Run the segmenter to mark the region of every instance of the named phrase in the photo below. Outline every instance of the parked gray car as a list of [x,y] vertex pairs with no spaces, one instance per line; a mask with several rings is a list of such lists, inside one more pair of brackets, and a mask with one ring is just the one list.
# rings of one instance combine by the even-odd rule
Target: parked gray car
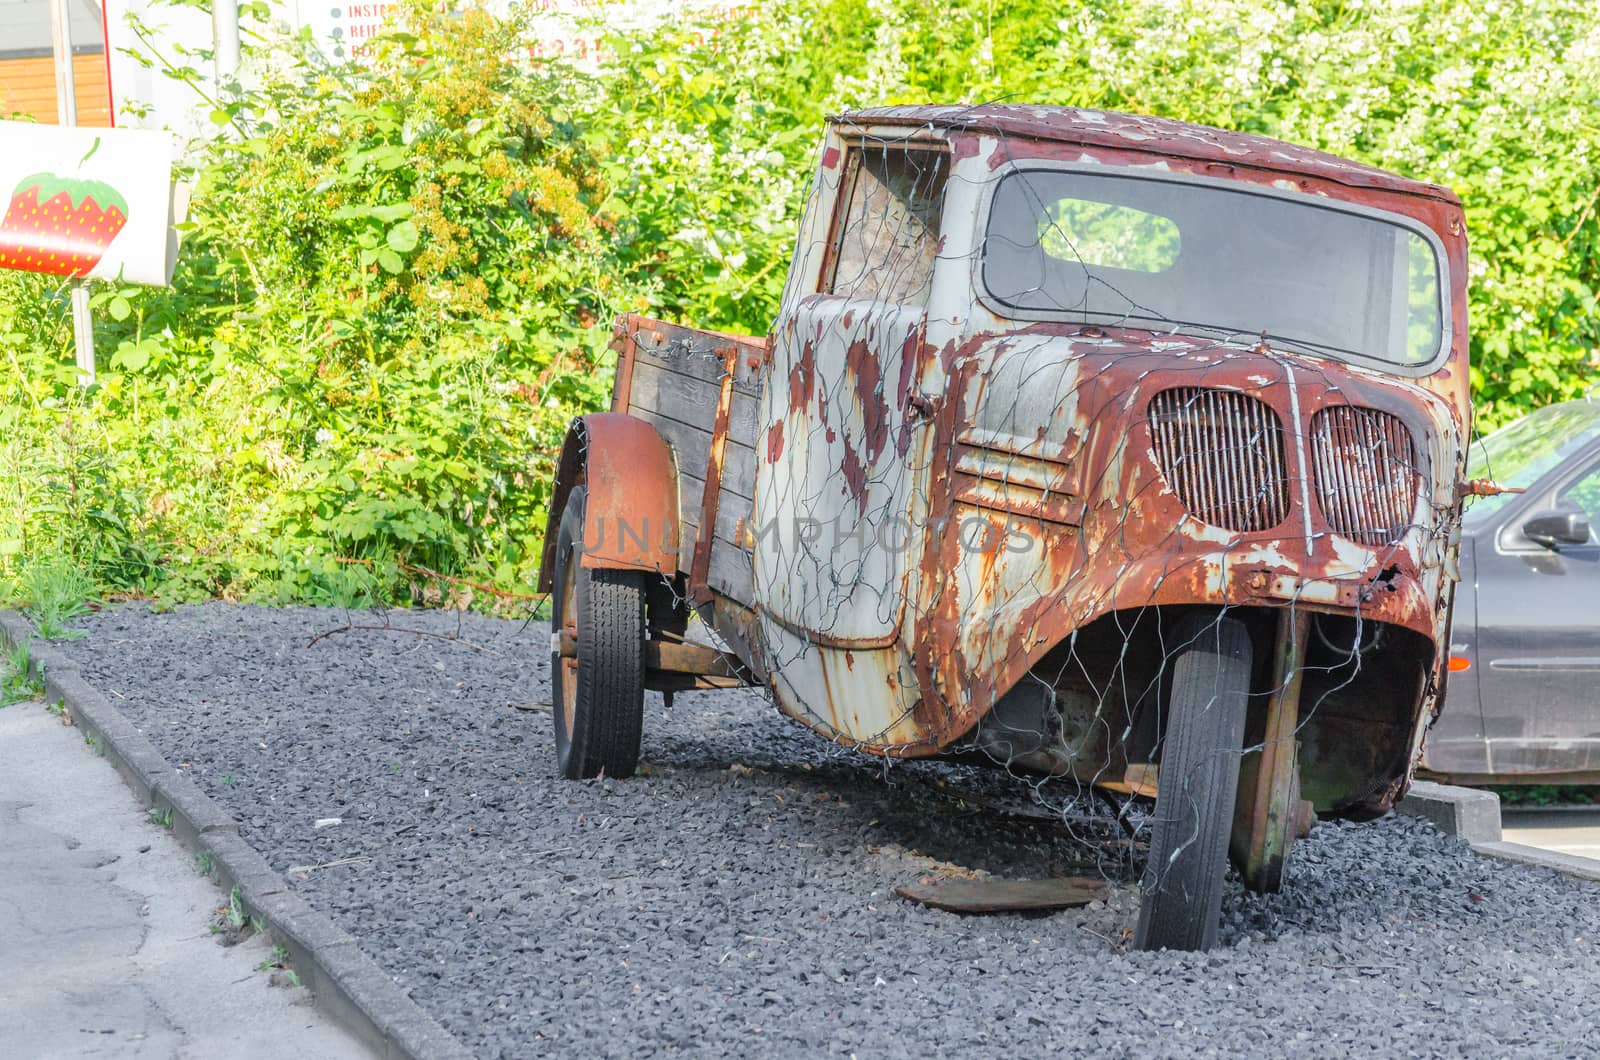
[[1486,478],[1526,492],[1476,498],[1466,507],[1445,709],[1426,741],[1423,768],[1461,782],[1593,782],[1600,778],[1600,510],[1600,394],[1589,399],[1544,407],[1474,443],[1469,456],[1468,478]]

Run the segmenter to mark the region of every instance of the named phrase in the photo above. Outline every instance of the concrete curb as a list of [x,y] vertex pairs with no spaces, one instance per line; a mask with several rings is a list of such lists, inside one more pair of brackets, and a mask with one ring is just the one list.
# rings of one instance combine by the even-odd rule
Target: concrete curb
[[0,637],[10,649],[26,643],[32,672],[45,684],[47,702],[62,702],[92,750],[107,757],[134,794],[158,816],[170,811],[172,831],[190,851],[211,854],[214,878],[227,892],[236,886],[246,914],[265,922],[272,937],[286,948],[292,965],[321,1008],[380,1056],[400,1060],[462,1060],[473,1055],[420,1008],[359,947],[354,938],[291,891],[280,875],[238,835],[237,823],[184,772],[170,768],[154,745],[119,712],[111,701],[84,681],[78,666],[48,642],[37,638],[31,622],[13,611],[0,611]]
[[1479,854],[1516,863],[1551,869],[1576,878],[1600,882],[1600,860],[1504,841],[1499,797],[1492,792],[1422,781],[1413,782],[1408,794],[1396,805],[1397,812],[1428,819],[1445,834],[1462,838]]
[[1414,781],[1407,794],[1395,808],[1399,813],[1427,818],[1445,834],[1462,838],[1475,847],[1480,844],[1501,842],[1502,838],[1501,815],[1499,797],[1491,792],[1424,781]]

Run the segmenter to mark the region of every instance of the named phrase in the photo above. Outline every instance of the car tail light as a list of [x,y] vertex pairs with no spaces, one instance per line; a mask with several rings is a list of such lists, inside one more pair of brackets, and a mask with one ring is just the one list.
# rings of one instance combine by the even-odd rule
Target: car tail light
[[1239,532],[1265,531],[1283,521],[1289,508],[1283,425],[1275,411],[1265,403],[1241,393],[1207,388],[1183,387],[1162,391],[1152,399],[1148,413],[1157,462],[1173,493],[1196,519]]
[[1393,415],[1372,409],[1354,406],[1337,406],[1321,410],[1312,419],[1312,463],[1317,500],[1326,521],[1335,533],[1370,546],[1381,547],[1395,543],[1410,527],[1423,480],[1412,436],[1403,423]]

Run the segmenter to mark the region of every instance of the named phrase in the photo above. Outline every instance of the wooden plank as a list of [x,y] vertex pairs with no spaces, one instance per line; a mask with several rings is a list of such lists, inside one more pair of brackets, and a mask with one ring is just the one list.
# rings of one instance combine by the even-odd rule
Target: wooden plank
[[766,337],[740,336],[677,325],[635,316],[623,318],[623,325],[636,344],[638,357],[659,367],[719,385],[727,370],[726,351],[734,350],[733,375],[735,389],[754,395],[759,392],[759,375],[768,350]]
[[[748,499],[725,493],[719,506],[707,581],[711,588],[745,605],[753,604],[753,552],[737,543],[739,521],[750,519],[753,505]],[[700,502],[703,495],[703,480],[680,473],[679,481],[681,502],[679,569],[688,573],[699,536]]]
[[[700,674],[724,677],[738,678],[748,670],[735,656],[705,645],[656,641],[646,643],[646,664],[650,669],[690,674]],[[563,655],[567,651],[564,635],[562,645]]]
[[736,442],[753,450],[757,448],[757,440],[759,432],[759,398],[736,390],[733,396],[729,427],[729,442]]
[[704,487],[704,480],[679,472],[680,510],[680,547],[678,563],[679,570],[687,573],[691,569],[694,550],[698,537],[700,518],[700,508]]
[[753,520],[753,502],[736,494],[724,492],[718,508],[707,580],[708,585],[721,594],[748,606],[754,603],[753,580],[753,549],[745,547],[740,535],[741,524]]
[[[652,424],[677,457],[680,475],[690,475],[703,483],[707,472],[711,436],[708,432],[636,407],[630,413]],[[753,449],[730,438],[726,444],[721,489],[753,502],[756,467],[756,455]],[[693,507],[696,511],[701,507],[702,498],[696,496]]]
[[707,585],[720,594],[746,605],[753,604],[753,561],[750,553],[727,541],[719,538],[713,541],[707,578]]
[[721,483],[723,489],[753,501],[757,469],[757,448],[739,438],[730,431],[724,458],[724,465]]
[[[707,581],[711,588],[743,604],[753,604],[753,552],[737,543],[736,537],[740,519],[750,519],[750,504],[746,499],[725,494],[719,510]],[[680,495],[683,506],[680,527],[679,571],[689,572],[700,533],[698,503],[703,494],[702,480],[680,474]]]
[[1095,900],[1104,900],[1108,894],[1108,885],[1103,878],[1061,878],[1025,880],[977,879],[949,879],[897,886],[894,892],[901,897],[932,908],[961,913],[995,913],[1025,911],[1045,911],[1084,906]]
[[[701,429],[708,434],[714,429],[721,383],[708,381],[671,371],[640,356],[635,362],[630,383],[629,408],[646,410]],[[730,411],[729,439],[754,448],[757,432],[758,403],[753,396],[735,391]]]
[[725,373],[724,362],[719,350],[723,348],[720,343],[709,338],[693,345],[669,345],[659,348],[649,348],[641,341],[637,351],[637,361],[669,374],[678,375],[720,388],[722,378]]
[[721,481],[728,440],[729,421],[733,391],[733,381],[731,373],[732,349],[727,349],[723,364],[730,369],[722,376],[705,477],[706,483],[702,498],[702,523],[708,531],[698,543],[690,570],[690,600],[697,605],[707,602],[710,555],[714,539],[711,533],[723,494]]

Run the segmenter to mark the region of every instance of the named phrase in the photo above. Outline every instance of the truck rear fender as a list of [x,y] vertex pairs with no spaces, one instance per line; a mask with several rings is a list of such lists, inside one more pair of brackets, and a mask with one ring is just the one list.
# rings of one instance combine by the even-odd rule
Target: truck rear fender
[[622,413],[597,413],[576,418],[569,427],[562,450],[548,516],[538,587],[540,592],[552,592],[557,530],[572,487],[583,484],[587,492],[582,563],[585,567],[659,572],[671,577],[677,572],[680,537],[679,498],[676,469],[671,451],[653,426],[641,419]]

